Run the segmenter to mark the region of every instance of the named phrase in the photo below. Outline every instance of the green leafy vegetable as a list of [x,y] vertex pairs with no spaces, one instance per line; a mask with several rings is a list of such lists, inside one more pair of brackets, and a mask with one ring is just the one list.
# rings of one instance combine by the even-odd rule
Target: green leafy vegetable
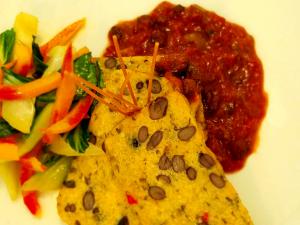
[[[75,73],[82,77],[84,79],[90,82],[95,85],[97,85],[97,80],[95,67],[93,63],[91,63],[91,53],[87,53],[87,54],[81,56],[74,61],[74,69]],[[79,97],[83,97],[86,95],[84,91],[81,89],[77,89],[77,96]]]
[[3,67],[2,66],[2,70],[4,73],[4,83],[8,84],[15,85],[23,84],[29,82],[33,80],[32,78],[22,76],[15,73],[11,70],[7,69]]
[[8,124],[5,120],[1,119],[0,120],[0,138],[6,137],[10,135],[15,134],[17,131]]
[[102,88],[100,89],[105,88],[105,85],[103,77],[103,73],[100,67],[99,61],[97,64],[96,62],[96,71],[98,82],[98,87]]
[[[17,130],[22,132],[23,133],[29,133],[34,118],[35,112],[35,98],[28,98],[30,99],[26,99],[11,101],[4,101],[2,105],[2,115],[3,119],[7,121],[9,124],[11,126]],[[14,73],[10,70],[3,68],[2,68],[4,72],[4,84],[13,85],[17,85],[22,84],[28,82],[32,80],[31,78],[27,78]]]
[[88,124],[88,120],[83,120],[79,125],[67,134],[66,140],[72,148],[76,151],[80,153],[84,153],[85,151],[89,146],[88,140],[89,140]]
[[48,56],[48,59],[47,64],[48,68],[44,71],[43,77],[45,77],[51,75],[51,74],[60,70],[63,63],[64,58],[66,51],[66,46],[57,46],[50,50],[50,51],[47,56]]
[[42,164],[46,166],[46,167],[50,167],[56,163],[61,157],[62,156],[53,153],[49,151],[47,151],[43,153],[40,160]]
[[4,64],[9,61],[12,53],[15,41],[15,33],[13,29],[9,29],[11,30],[6,30],[6,31],[0,34],[0,64]]
[[54,102],[56,98],[56,91],[52,91],[50,92],[49,92],[40,96],[37,97],[37,102],[47,103]]
[[35,72],[34,77],[38,78],[38,77],[42,76],[42,75],[47,68],[48,66],[42,61],[44,60],[42,55],[41,54],[39,46],[33,41],[32,45],[33,61],[33,62],[35,66]]

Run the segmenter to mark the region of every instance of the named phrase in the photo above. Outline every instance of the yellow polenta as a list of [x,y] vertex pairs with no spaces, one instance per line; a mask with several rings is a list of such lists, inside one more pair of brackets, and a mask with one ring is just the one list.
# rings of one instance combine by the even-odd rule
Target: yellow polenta
[[[115,118],[110,110],[104,110],[100,104],[94,112],[91,128],[95,135],[100,137],[97,144],[105,150],[100,156],[86,157],[80,157],[74,160],[72,169],[58,197],[58,211],[63,220],[68,224],[143,225],[208,225],[219,225],[223,224],[236,225],[252,224],[251,219],[232,186],[225,177],[223,170],[213,154],[205,145],[205,134],[195,119],[195,112],[183,95],[174,91],[164,78],[159,79],[163,91],[152,96],[152,101],[150,105],[146,105],[146,91],[140,93],[135,89],[137,96],[142,99],[139,103],[143,108],[140,112],[130,118],[122,116]],[[147,79],[147,75],[133,69],[132,87],[135,87],[137,81]],[[107,85],[111,82],[107,77],[106,88],[114,88]],[[114,124],[105,126],[111,119]],[[106,132],[101,131],[103,125]],[[97,124],[99,120],[101,124]]]

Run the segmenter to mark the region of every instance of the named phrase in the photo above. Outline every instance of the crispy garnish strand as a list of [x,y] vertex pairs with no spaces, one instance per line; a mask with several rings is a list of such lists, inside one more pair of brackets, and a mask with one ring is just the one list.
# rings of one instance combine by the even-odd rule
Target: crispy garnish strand
[[46,57],[48,52],[54,47],[58,45],[65,45],[71,42],[72,39],[84,26],[86,22],[86,19],[84,18],[82,19],[77,21],[71,24],[65,28],[61,31],[48,42],[45,44],[41,46],[40,50],[43,56]]
[[[78,76],[74,75],[73,76],[73,77],[77,85],[81,88],[88,94],[94,98],[98,101],[106,105],[113,110],[121,113],[127,115],[129,115],[139,110],[139,108],[128,101],[113,93],[107,90],[103,90],[91,83]],[[96,93],[92,92],[95,91]]]
[[[128,76],[124,61],[123,60],[120,49],[117,37],[115,36],[117,35],[113,35],[113,42],[115,47],[116,53],[118,57],[120,64],[121,68],[123,72],[126,85],[129,90],[130,94],[134,104],[135,105],[137,106],[137,101],[131,86]],[[122,97],[124,92],[125,87],[122,85],[120,93],[121,98]]]
[[155,67],[156,61],[159,45],[159,43],[157,42],[155,42],[152,61],[151,67],[150,76],[148,87],[148,104],[151,100],[152,86],[152,82],[153,80]]

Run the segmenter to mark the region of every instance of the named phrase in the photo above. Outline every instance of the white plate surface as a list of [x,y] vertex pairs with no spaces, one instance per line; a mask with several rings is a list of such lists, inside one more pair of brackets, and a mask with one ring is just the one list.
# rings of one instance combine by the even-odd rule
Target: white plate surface
[[[213,0],[191,1],[187,0],[177,1],[172,2],[186,5],[196,3],[221,15],[229,20],[242,25],[255,37],[257,51],[264,65],[265,75],[265,87],[269,97],[269,103],[267,115],[260,131],[260,143],[256,153],[251,156],[242,172],[229,176],[250,212],[256,225],[300,225],[300,219],[300,121],[299,117],[300,109],[300,12],[300,1],[294,0],[253,0],[249,1],[231,0]],[[161,1],[155,0],[150,1],[134,0],[88,0],[0,0],[0,31],[13,25],[15,15],[21,11],[30,13],[39,17],[39,39],[42,43],[66,25],[79,18],[87,17],[87,28],[77,36],[75,46],[79,47],[86,45],[93,50],[94,55],[100,55],[107,43],[107,33],[110,27],[120,20],[130,19],[142,14],[147,13]],[[42,219],[35,219],[27,211],[20,200],[14,203],[9,200],[4,184],[0,182],[0,224],[7,225],[31,224],[45,225],[62,224],[56,212],[56,193],[47,194],[42,199],[43,215]]]

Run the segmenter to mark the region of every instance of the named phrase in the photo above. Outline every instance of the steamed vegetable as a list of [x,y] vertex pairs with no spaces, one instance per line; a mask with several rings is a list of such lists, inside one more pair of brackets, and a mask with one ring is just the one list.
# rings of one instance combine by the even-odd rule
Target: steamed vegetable
[[85,24],[85,19],[81,19],[68,26],[65,28],[55,36],[48,42],[41,47],[41,52],[44,57],[47,56],[48,52],[55,47],[61,45],[65,45],[69,44],[74,37],[81,29]]
[[54,134],[58,134],[65,133],[70,131],[74,128],[86,117],[91,106],[93,102],[93,100],[90,96],[86,96],[86,97],[80,100],[65,117],[61,120],[50,126],[46,131],[46,133]]
[[23,184],[22,189],[24,191],[37,191],[42,192],[54,190],[58,189],[62,184],[66,176],[71,165],[72,159],[73,158],[67,157],[62,157],[62,158],[58,160],[55,164],[42,173],[37,173],[34,175],[28,180]]
[[33,36],[36,36],[37,32],[38,22],[37,18],[31,15],[24,13],[19,13],[16,17],[14,26],[14,30],[16,34],[16,42],[14,46],[12,58],[17,61],[14,67],[14,72],[21,74],[25,76],[29,71],[32,67],[32,48]]
[[59,71],[61,69],[66,51],[67,47],[65,46],[57,46],[53,48],[48,54],[47,68],[44,72],[43,76],[48,76],[55,72]]
[[[76,91],[76,85],[72,76],[73,70],[73,63],[72,46],[70,45],[67,49],[62,68],[62,80],[56,92],[56,98],[54,103],[52,116],[51,120],[51,124],[53,124],[62,119],[67,115],[69,111],[73,101]],[[43,140],[50,145],[56,137],[56,135],[48,133],[44,136]]]
[[[23,133],[29,133],[34,118],[35,112],[35,98],[30,98],[28,99],[22,100],[8,101],[4,101],[2,105],[2,116],[10,125],[11,126],[17,130],[21,131]],[[3,68],[4,72],[4,84],[9,85],[19,85],[29,81],[29,79],[23,78],[9,70]]]
[[53,105],[54,104],[48,104],[37,117],[33,126],[32,130],[30,134],[20,145],[19,153],[20,155],[21,156],[27,153],[32,150],[37,143],[41,140],[43,136],[43,132],[42,131],[46,129],[49,125],[52,113]]
[[6,30],[6,31],[0,34],[0,66],[2,63],[2,65],[6,63],[10,60],[12,52],[15,42],[15,33],[13,29],[9,29],[11,30]]
[[19,192],[19,166],[17,162],[3,162],[5,163],[0,163],[0,177],[4,182],[5,183],[11,199],[14,200],[16,200]]
[[[41,55],[40,50],[38,44],[36,44],[33,40],[32,46],[33,58],[33,62],[35,69],[34,77],[38,78],[39,77],[42,75],[47,68],[48,67],[44,62],[44,57]],[[56,72],[55,70],[54,72]]]
[[84,153],[88,147],[89,145],[88,141],[89,139],[88,125],[88,121],[85,120],[81,122],[82,123],[70,132],[68,134],[66,139],[70,146],[76,151],[80,153]]
[[0,86],[0,100],[16,100],[32,98],[43,94],[53,90],[57,88],[60,84],[62,79],[60,73],[56,72],[51,75],[52,76],[47,77],[43,77],[21,85],[15,86],[8,85],[4,85]]
[[90,156],[104,154],[103,150],[100,148],[89,142],[88,141],[88,146],[85,150],[84,153],[80,153],[79,151],[75,151],[66,141],[65,139],[59,136],[58,138],[54,140],[54,141],[48,148],[50,151],[59,155],[70,156],[82,156],[82,155],[86,156]]
[[10,161],[14,161],[19,159],[18,150],[18,146],[16,144],[12,143],[0,143],[0,160]]
[[8,124],[5,120],[1,119],[0,120],[0,138],[6,137],[16,133],[17,131]]

